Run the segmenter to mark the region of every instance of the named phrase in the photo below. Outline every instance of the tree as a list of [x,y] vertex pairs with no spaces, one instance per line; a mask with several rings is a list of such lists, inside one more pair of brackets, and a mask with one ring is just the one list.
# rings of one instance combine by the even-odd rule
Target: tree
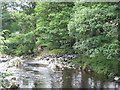
[[58,48],[62,46],[62,47],[66,46],[64,47],[69,46],[70,48],[70,44],[72,37],[69,36],[69,33],[67,27],[68,22],[70,19],[70,14],[72,13],[72,9],[74,5],[74,3],[64,3],[62,2],[58,3],[52,2],[48,2],[50,3],[38,3],[35,9],[36,10],[36,14],[38,18],[37,23],[37,27],[36,32],[41,35],[41,39],[42,38],[46,37],[47,39],[46,43],[47,42],[51,42],[54,46],[54,47]]
[[[15,54],[19,55],[32,53],[34,52],[35,44],[35,36],[34,31],[36,27],[35,14],[34,13],[35,4],[36,2],[27,3],[22,5],[17,3],[13,3],[12,2],[5,4],[4,2],[5,6],[4,4],[2,8],[3,10],[3,29],[8,29],[8,30],[3,30],[2,35],[5,39],[6,40],[2,40],[7,43],[3,44],[5,45],[5,48],[1,49],[4,50],[2,51],[8,54]],[[21,10],[16,9],[17,7],[21,8]],[[8,17],[6,17],[7,14],[11,15]],[[10,26],[6,26],[5,27],[5,23],[8,23],[6,24]],[[7,31],[11,32],[8,34],[10,35],[8,35]],[[5,16],[5,20],[4,18]],[[33,22],[34,20],[35,22]],[[6,42],[7,40],[8,42]],[[10,9],[12,10],[9,10]],[[4,12],[5,11],[7,12]]]
[[118,19],[116,15],[116,12],[114,12],[116,8],[116,4],[106,3],[76,3],[75,7],[75,15],[74,13],[73,17],[69,23],[68,28],[70,32],[71,35],[76,38],[76,44],[75,42],[74,47],[77,53],[87,55],[85,56],[94,57],[99,56],[101,53],[107,57],[108,59],[116,57],[118,54],[118,48],[117,31],[117,27],[116,22]]
[[2,10],[2,29],[5,30],[3,29],[7,29],[11,28],[11,24],[13,21],[11,18],[10,12],[8,11],[8,7],[10,7],[9,3],[2,2],[1,6]]

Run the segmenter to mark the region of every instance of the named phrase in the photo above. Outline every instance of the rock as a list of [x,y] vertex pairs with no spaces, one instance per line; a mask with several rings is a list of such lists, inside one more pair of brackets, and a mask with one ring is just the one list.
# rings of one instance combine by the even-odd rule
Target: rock
[[60,57],[59,56],[58,60],[62,60],[64,58]]
[[55,71],[57,67],[56,64],[52,63],[48,65],[48,69],[49,68],[54,72]]
[[82,70],[82,67],[77,68],[80,70]]
[[64,69],[65,68],[62,68],[62,72]]
[[116,81],[120,80],[120,77],[115,76],[114,79]]
[[1,58],[6,58],[6,55],[0,55]]
[[72,66],[71,64],[71,67],[75,67],[74,63]]
[[[37,60],[39,61],[40,59],[40,62],[46,61],[50,62],[48,63],[48,67],[51,69],[53,70],[51,71],[55,71],[57,67],[59,70],[61,68],[63,70],[62,68],[64,67],[69,68],[71,68],[70,65],[70,64],[72,60],[70,59],[72,59],[76,56],[75,55],[71,55],[70,53],[70,55],[66,54],[61,54],[59,55],[50,55],[42,57],[38,60],[38,57],[37,59],[35,58],[34,60],[38,61]],[[73,65],[72,68],[73,68],[75,69]],[[42,60],[43,61],[41,61],[41,60]]]
[[88,72],[93,72],[93,70],[89,69]]
[[60,78],[60,76],[56,76],[56,78]]
[[18,84],[15,82],[13,82],[10,86],[10,88],[14,89],[18,89],[19,88],[19,84]]
[[7,63],[8,65],[12,65],[18,67],[22,66],[23,64],[22,60],[18,57],[17,57],[15,58],[14,58],[8,62]]
[[86,68],[82,68],[83,72],[84,71],[88,70]]
[[57,81],[58,82],[63,82],[63,80],[61,76]]
[[10,60],[11,59],[13,58],[9,55],[0,55],[0,62],[5,62]]
[[57,58],[59,58],[59,55],[54,56]]
[[10,59],[3,58],[2,60],[0,57],[1,62],[5,62],[9,60]]
[[51,57],[48,57],[44,58],[48,61],[50,58]]
[[69,66],[65,65],[64,65],[65,68]]
[[71,67],[69,66],[66,68],[71,69]]
[[65,57],[64,62],[67,62],[69,60],[66,58]]
[[16,77],[12,77],[11,80],[16,80]]

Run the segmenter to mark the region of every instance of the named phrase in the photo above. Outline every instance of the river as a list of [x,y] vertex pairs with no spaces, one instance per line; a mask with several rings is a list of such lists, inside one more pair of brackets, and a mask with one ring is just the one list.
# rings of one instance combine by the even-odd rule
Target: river
[[[22,88],[120,88],[120,83],[114,82],[113,79],[109,78],[106,77],[106,76],[94,73],[95,72],[86,72],[75,69],[72,69],[64,68],[64,70],[60,69],[56,69],[55,71],[51,70],[46,64],[40,64],[32,63],[32,64],[29,62],[34,62],[34,60],[25,60],[24,63],[23,67],[19,68],[15,67],[10,67],[6,70],[15,72],[15,74],[11,77],[16,77],[17,79],[17,83],[19,83],[21,89]],[[1,63],[0,63],[1,65],[3,64]],[[41,61],[42,63],[42,60]]]

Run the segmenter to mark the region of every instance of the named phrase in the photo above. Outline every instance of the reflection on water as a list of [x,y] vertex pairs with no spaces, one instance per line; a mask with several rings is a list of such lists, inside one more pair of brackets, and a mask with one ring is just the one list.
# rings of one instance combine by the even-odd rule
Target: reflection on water
[[54,72],[46,66],[42,65],[32,65],[25,63],[23,64],[25,64],[23,68],[16,71],[14,72],[16,72],[15,76],[17,77],[17,81],[20,85],[21,88],[120,88],[120,84],[118,83],[116,83],[102,75],[99,75],[94,73],[90,73],[82,72],[77,70],[71,69],[67,69],[67,68],[63,70],[57,70]]

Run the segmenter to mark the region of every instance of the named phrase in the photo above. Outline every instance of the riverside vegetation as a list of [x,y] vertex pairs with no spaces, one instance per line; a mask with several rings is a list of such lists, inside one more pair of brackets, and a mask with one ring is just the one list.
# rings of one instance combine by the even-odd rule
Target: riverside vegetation
[[[89,68],[95,71],[95,72],[104,74],[110,76],[119,76],[120,74],[120,23],[119,16],[120,8],[120,4],[119,2],[115,3],[115,2],[90,3],[82,2],[78,3],[70,2],[28,2],[24,3],[10,2],[9,3],[3,2],[2,5],[2,30],[0,33],[0,50],[1,54],[16,55],[20,56],[25,55],[33,54],[35,55],[41,53],[43,47],[47,48],[51,53],[60,54],[77,54],[77,56],[72,62],[82,67],[83,68]],[[17,8],[19,7],[20,9]]]

